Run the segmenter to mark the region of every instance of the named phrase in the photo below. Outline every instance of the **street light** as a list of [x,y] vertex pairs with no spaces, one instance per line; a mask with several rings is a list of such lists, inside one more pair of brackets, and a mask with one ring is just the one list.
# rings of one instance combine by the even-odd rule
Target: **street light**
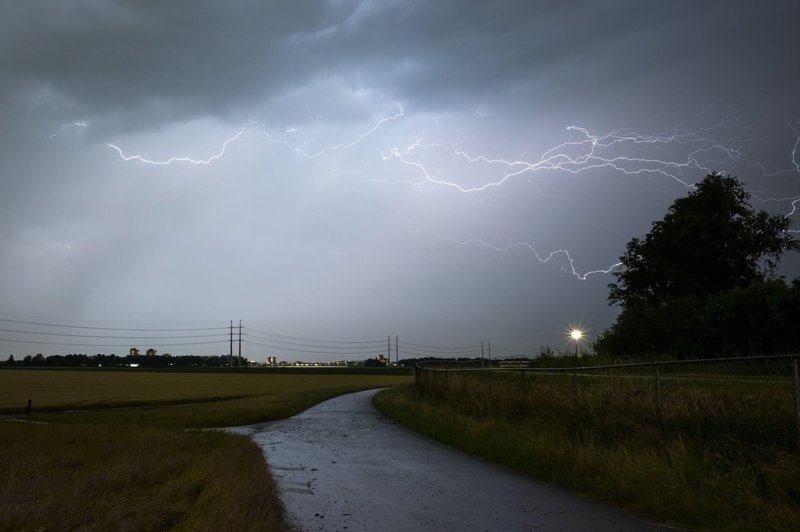
[[573,329],[570,334],[571,338],[575,341],[576,345],[576,357],[578,357],[579,353],[578,349],[579,343],[583,335],[582,331],[578,329]]

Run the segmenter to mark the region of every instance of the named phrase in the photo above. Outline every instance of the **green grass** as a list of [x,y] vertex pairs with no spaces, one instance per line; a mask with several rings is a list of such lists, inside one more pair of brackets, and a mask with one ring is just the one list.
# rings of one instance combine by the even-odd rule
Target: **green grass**
[[[235,426],[250,424],[289,417],[323,401],[339,395],[377,387],[384,387],[410,381],[407,377],[380,381],[376,386],[370,378],[362,384],[341,385],[336,387],[276,392],[257,396],[191,404],[183,404],[107,410],[98,409],[72,413],[54,413],[36,414],[29,416],[31,420],[51,423],[74,424],[130,425],[182,429]],[[323,382],[309,382],[309,386],[327,384]]]
[[616,414],[611,405],[601,403],[585,409],[576,408],[570,387],[560,398],[549,396],[547,408],[531,408],[529,404],[504,402],[500,382],[494,381],[483,391],[492,395],[480,395],[476,392],[443,394],[421,393],[411,385],[394,388],[377,394],[374,402],[383,412],[409,427],[465,451],[621,507],[648,515],[658,520],[700,530],[800,530],[800,455],[773,445],[759,445],[727,435],[699,438],[661,429],[648,418]]
[[[11,421],[0,423],[0,530],[283,530],[282,509],[260,448],[248,438],[215,430],[185,430],[239,425],[288,417],[328,398],[347,392],[408,382],[409,376],[336,374],[298,375],[153,372],[57,371],[0,371],[0,393],[8,406],[29,393],[47,406],[48,413],[35,413],[29,418],[45,424]],[[109,410],[108,405],[143,404],[148,407]],[[90,409],[76,414],[62,412],[77,406]],[[235,397],[215,401],[214,397]]]
[[8,369],[0,371],[0,413],[24,413],[28,400],[32,401],[34,411],[85,409],[210,401],[267,394],[278,392],[292,392],[357,384],[376,387],[403,379],[404,375],[389,375],[379,372],[368,374],[353,374],[331,370],[324,372],[311,370],[301,373],[281,373],[214,371],[193,372],[175,371],[145,371],[42,369]]
[[477,413],[502,411],[538,412],[539,416],[565,417],[574,420],[594,420],[597,425],[603,427],[602,438],[626,437],[628,421],[657,430],[681,434],[689,438],[705,438],[725,434],[750,443],[773,445],[793,450],[795,443],[794,404],[791,381],[785,376],[733,378],[729,375],[697,374],[662,375],[660,387],[661,409],[657,408],[655,378],[651,368],[647,374],[637,367],[639,373],[610,371],[550,372],[527,371],[524,375],[519,372],[439,370],[421,372],[420,383],[429,392],[460,401],[468,411]]

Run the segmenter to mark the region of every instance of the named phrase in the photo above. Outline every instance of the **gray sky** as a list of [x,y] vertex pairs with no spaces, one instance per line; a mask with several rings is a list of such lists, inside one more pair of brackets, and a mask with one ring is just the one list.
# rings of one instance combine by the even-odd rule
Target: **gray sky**
[[[295,360],[358,358],[381,348],[356,343],[400,335],[401,356],[425,350],[403,345],[474,346],[490,340],[497,354],[543,346],[568,350],[565,330],[579,324],[593,338],[611,324],[617,311],[606,304],[608,273],[632,237],[644,235],[674,200],[712,169],[738,175],[754,194],[753,206],[788,215],[800,196],[800,78],[796,66],[800,5],[795,1],[656,2],[424,1],[169,2],[8,0],[0,10],[0,319],[76,326],[144,329],[223,327],[232,319],[249,327],[245,355],[262,360],[268,353]],[[176,336],[180,334],[48,327],[0,321],[0,355],[126,352],[122,344],[186,354],[227,352],[226,344],[172,345],[221,339],[100,339],[91,336]],[[782,272],[790,279],[800,274],[800,259],[786,258]],[[342,346],[341,352],[316,354],[317,346]]]

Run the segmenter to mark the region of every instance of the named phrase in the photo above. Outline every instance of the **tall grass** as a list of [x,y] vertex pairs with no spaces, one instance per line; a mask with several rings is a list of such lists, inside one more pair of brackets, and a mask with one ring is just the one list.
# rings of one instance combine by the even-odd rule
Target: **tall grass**
[[618,370],[545,372],[510,372],[470,370],[424,370],[419,377],[419,384],[429,393],[460,401],[464,410],[478,414],[500,410],[524,412],[542,419],[554,416],[568,418],[578,429],[584,425],[590,429],[602,427],[603,438],[626,437],[629,422],[658,431],[678,433],[690,438],[711,438],[724,434],[752,443],[775,445],[788,449],[795,448],[795,424],[792,385],[787,374],[739,378],[726,375],[671,373],[661,376],[658,390],[652,369],[635,368],[624,372]]
[[499,380],[481,381],[484,388],[462,387],[465,383],[451,379],[448,394],[422,393],[411,385],[384,391],[376,396],[375,403],[383,412],[414,429],[473,454],[662,521],[702,530],[800,530],[800,455],[778,447],[745,441],[729,434],[702,435],[660,429],[650,406],[638,416],[631,416],[631,409],[642,408],[639,400],[627,400],[624,393],[617,397],[625,416],[602,401],[590,402],[589,410],[576,408],[570,385],[563,394],[543,393],[547,400],[534,406],[509,391],[514,387],[503,388]]
[[281,530],[282,510],[260,449],[247,438],[215,431],[178,433],[161,429],[137,427],[36,425],[3,423],[0,427],[0,461],[5,465],[0,471],[0,529],[9,530]]
[[[116,387],[81,372],[23,372],[39,379],[24,382],[47,398],[51,411],[74,407],[76,397],[91,410],[75,413],[35,413],[27,420],[40,422],[0,421],[0,530],[284,530],[281,505],[260,448],[248,438],[219,431],[187,430],[248,424],[291,416],[318,402],[343,393],[411,381],[410,377],[381,375],[257,375],[255,380],[227,379],[228,375],[208,374],[198,381],[193,373],[147,374],[117,373],[124,378],[111,378]],[[103,406],[118,402],[120,397],[149,406],[111,411]],[[12,382],[13,393],[24,393],[25,384]],[[210,402],[215,395],[234,398]],[[249,396],[239,398],[244,384]],[[91,372],[97,375],[114,375],[111,372]]]

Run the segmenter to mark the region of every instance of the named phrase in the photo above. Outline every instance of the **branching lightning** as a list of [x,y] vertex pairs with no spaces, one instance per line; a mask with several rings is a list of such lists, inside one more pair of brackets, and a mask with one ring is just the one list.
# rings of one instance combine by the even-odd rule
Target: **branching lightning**
[[[296,153],[308,159],[315,159],[330,152],[343,149],[351,149],[378,130],[385,123],[401,119],[405,116],[405,110],[400,106],[398,106],[398,112],[391,116],[382,118],[368,130],[360,135],[354,140],[348,143],[342,143],[325,147],[318,151],[314,152],[309,152],[305,151],[305,140],[298,146],[292,145],[288,140],[276,139],[271,136],[260,126],[260,130],[265,133],[269,142],[285,145],[291,151]],[[299,133],[299,128],[292,128],[286,132],[293,133]]]
[[196,165],[208,165],[223,157],[229,144],[238,140],[249,128],[243,127],[239,132],[225,140],[220,149],[219,152],[205,159],[193,159],[189,157],[181,156],[174,156],[164,160],[151,160],[139,155],[125,155],[122,149],[114,144],[109,143],[107,146],[115,150],[123,161],[137,161],[148,164],[161,166],[164,165],[169,165],[173,163],[188,163]]
[[50,134],[43,134],[39,135],[39,138],[44,138],[53,139],[57,137],[63,133],[71,129],[82,128],[88,127],[87,123],[83,121],[76,121],[69,124],[64,124],[60,126],[57,130]]
[[[569,126],[566,130],[577,135],[577,139],[567,141],[547,150],[536,160],[512,160],[469,154],[463,150],[455,150],[454,155],[471,163],[478,163],[504,169],[499,177],[477,186],[465,186],[455,181],[439,178],[413,157],[415,153],[436,145],[422,144],[419,139],[405,148],[395,147],[382,157],[384,161],[396,160],[417,170],[422,176],[422,181],[407,182],[416,186],[430,185],[451,188],[463,193],[476,193],[502,186],[511,180],[524,174],[546,171],[559,171],[575,174],[603,168],[612,169],[626,175],[652,174],[664,176],[690,189],[695,187],[679,175],[680,171],[697,170],[708,172],[715,170],[714,166],[732,162],[743,162],[751,166],[756,166],[743,158],[739,149],[728,147],[711,136],[714,130],[725,126],[724,121],[709,127],[696,130],[665,135],[646,135],[634,132],[614,131],[603,134],[595,134],[583,127]],[[685,155],[672,159],[663,159],[651,156],[635,156],[627,154],[640,152],[644,148],[661,149],[672,146],[685,147]],[[799,136],[792,153],[792,163],[796,166],[795,155],[800,138]],[[783,170],[769,174],[760,168],[765,175],[775,175],[788,171]],[[723,160],[712,160],[712,154],[721,155]]]
[[[418,178],[396,181],[420,188],[450,189],[459,193],[476,194],[500,188],[523,176],[540,173],[559,172],[573,175],[603,169],[629,176],[649,175],[666,178],[687,189],[696,187],[684,176],[690,173],[708,173],[734,164],[756,169],[764,178],[799,172],[798,149],[800,145],[800,132],[789,123],[795,138],[789,156],[792,167],[770,171],[762,164],[752,162],[744,156],[742,146],[753,141],[748,133],[749,128],[728,122],[729,116],[709,126],[695,129],[676,129],[672,132],[652,135],[629,130],[616,130],[605,133],[595,133],[584,127],[573,125],[566,128],[568,139],[533,158],[511,159],[471,153],[452,142],[424,142],[421,135],[402,148],[394,147],[381,154],[378,160],[386,164],[395,161],[411,169]],[[124,160],[156,165],[183,164],[208,165],[224,156],[229,145],[237,141],[248,131],[255,130],[263,134],[268,142],[281,145],[307,160],[317,159],[338,150],[353,149],[388,123],[405,118],[407,112],[399,105],[397,113],[380,119],[353,140],[329,145],[315,151],[309,150],[299,127],[285,129],[286,138],[277,138],[271,135],[264,126],[252,120],[234,135],[225,140],[217,153],[205,159],[175,156],[165,160],[152,160],[140,155],[127,155],[118,145],[108,144]],[[542,255],[527,241],[500,246],[475,238],[464,241],[444,237],[462,246],[477,244],[498,252],[507,252],[517,248],[524,248],[531,252],[539,263],[548,263],[557,257],[563,257],[567,263],[561,269],[582,281],[593,275],[608,274],[620,267],[621,263],[580,273],[569,250],[559,249]],[[434,152],[458,163],[479,167],[482,182],[470,185],[452,177],[442,177],[423,162],[425,156]],[[759,201],[791,204],[791,209],[785,216],[792,217],[797,211],[800,196],[764,198],[753,194]],[[362,173],[371,164],[367,160],[362,170],[349,172],[334,170],[340,173]],[[53,137],[68,127],[86,126],[81,121],[61,128]],[[500,120],[495,116],[478,110],[477,115]],[[740,132],[742,139],[731,135],[731,131]],[[288,136],[294,136],[300,142],[291,142]]]
[[[114,144],[108,143],[108,147],[116,151],[120,158],[125,161],[136,161],[152,165],[169,165],[175,163],[188,163],[196,165],[208,165],[224,156],[228,145],[238,140],[250,129],[254,127],[266,135],[269,142],[283,145],[289,150],[309,159],[315,159],[325,154],[336,150],[353,148],[376,131],[387,122],[397,120],[405,116],[404,108],[400,107],[398,113],[381,119],[368,130],[349,143],[342,143],[325,147],[318,151],[310,153],[304,150],[305,142],[298,146],[292,145],[289,141],[274,138],[259,124],[253,120],[249,120],[249,126],[245,126],[234,135],[226,139],[217,153],[205,159],[195,159],[184,156],[173,156],[164,160],[152,160],[137,154],[127,156],[120,147]],[[300,133],[298,128],[289,128],[286,133]]]
[[600,269],[579,273],[575,266],[574,260],[567,249],[554,250],[545,256],[543,256],[530,244],[526,242],[517,242],[506,246],[498,247],[479,239],[472,238],[465,241],[461,241],[448,237],[444,237],[448,240],[460,245],[465,245],[478,244],[498,252],[506,252],[516,248],[525,248],[532,252],[537,260],[541,263],[548,263],[555,257],[559,255],[563,255],[569,263],[569,267],[562,267],[562,270],[574,276],[580,280],[586,280],[590,275],[605,274],[609,274],[615,269],[622,265],[621,261],[605,269]]

